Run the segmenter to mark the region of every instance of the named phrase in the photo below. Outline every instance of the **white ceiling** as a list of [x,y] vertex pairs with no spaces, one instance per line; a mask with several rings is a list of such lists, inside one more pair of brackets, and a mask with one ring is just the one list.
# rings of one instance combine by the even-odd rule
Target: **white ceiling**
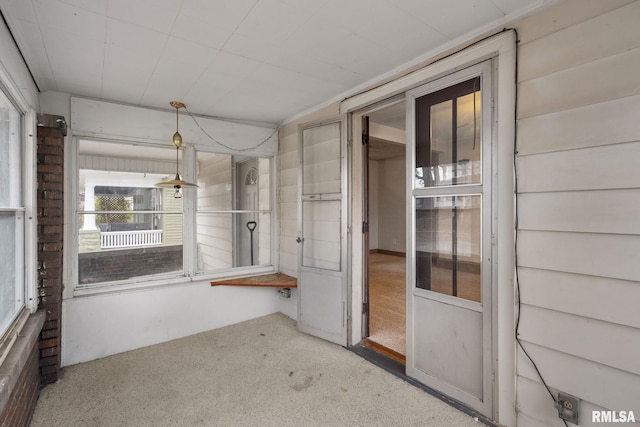
[[347,93],[379,76],[390,73],[433,52],[503,25],[551,0],[0,0],[0,8],[41,91],[54,91],[170,110],[169,100],[181,100],[194,113],[223,118],[278,123],[306,110]]

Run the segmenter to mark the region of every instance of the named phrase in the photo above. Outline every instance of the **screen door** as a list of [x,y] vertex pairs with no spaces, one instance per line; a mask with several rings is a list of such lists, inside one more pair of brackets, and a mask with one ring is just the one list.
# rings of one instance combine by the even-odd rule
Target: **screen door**
[[492,403],[492,345],[491,302],[492,298],[491,251],[491,71],[489,61],[432,82],[406,94],[411,133],[407,183],[411,204],[408,210],[408,254],[412,254],[407,283],[407,374],[491,417]]
[[346,163],[344,156],[343,126],[344,120],[337,120],[327,122],[305,125],[300,128],[299,143],[300,164],[299,187],[299,220],[297,241],[299,245],[298,302],[298,327],[302,331],[342,345],[346,345],[346,254],[345,195],[346,191],[345,180]]

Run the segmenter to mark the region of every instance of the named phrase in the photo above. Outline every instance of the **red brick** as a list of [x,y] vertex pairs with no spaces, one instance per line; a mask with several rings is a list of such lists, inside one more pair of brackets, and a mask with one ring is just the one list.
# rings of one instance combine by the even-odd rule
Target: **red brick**
[[62,182],[62,174],[46,173],[45,172],[44,179],[45,181],[50,182]]
[[59,346],[59,340],[56,338],[51,338],[53,339],[42,340],[40,341],[39,346],[40,349],[48,348],[57,346],[58,344]]
[[[52,164],[44,163],[46,164],[41,164],[37,165],[37,173],[45,173],[62,174],[63,172],[63,167],[59,164]],[[45,156],[45,163],[47,158],[51,158],[53,156]],[[55,157],[58,158],[60,157]]]
[[42,331],[41,334],[41,339],[45,340],[51,338],[58,337],[58,331],[54,330],[49,330],[47,331]]
[[49,155],[45,156],[45,163],[49,165],[51,164],[55,164],[62,165],[63,163],[63,159],[61,155]]
[[59,354],[59,347],[51,347],[49,348],[41,349],[40,353],[41,357],[45,358],[47,357],[54,356]]
[[59,330],[59,324],[58,320],[52,320],[50,321],[45,321],[43,328],[43,330]]
[[48,217],[58,217],[59,219],[57,220],[61,221],[60,220],[61,215],[62,217],[63,211],[61,208],[54,208],[50,207],[52,208],[45,208],[43,214],[43,216]]
[[57,356],[50,356],[52,357],[42,358],[40,359],[39,364],[40,367],[49,366],[57,366],[58,360]]
[[47,225],[46,227],[45,225],[43,232],[46,234],[61,234],[63,230],[63,229],[62,225]]
[[42,250],[48,252],[55,252],[60,251],[64,248],[63,247],[61,242],[50,242],[42,245]]
[[39,198],[37,202],[38,209],[42,208],[49,207],[59,208],[61,205],[61,201],[59,200],[55,200],[41,199]]

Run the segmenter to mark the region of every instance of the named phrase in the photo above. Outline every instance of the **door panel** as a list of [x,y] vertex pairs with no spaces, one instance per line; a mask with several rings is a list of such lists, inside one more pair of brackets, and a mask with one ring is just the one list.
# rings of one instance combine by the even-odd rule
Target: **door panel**
[[298,309],[298,327],[302,331],[342,345],[346,345],[346,259],[346,227],[344,211],[346,188],[343,171],[346,169],[344,133],[342,128],[344,120],[339,119],[322,123],[301,126],[299,148],[300,158],[299,193],[299,234]]
[[[421,325],[418,329],[425,338],[417,340],[414,354],[416,368],[459,389],[464,390],[479,399],[483,397],[482,340],[482,313],[474,310],[463,309],[426,298],[416,298],[414,321]],[[446,319],[446,327],[443,327],[442,319]],[[451,339],[452,335],[458,339]]]
[[488,61],[430,83],[407,93],[411,154],[408,159],[407,185],[412,206],[408,214],[408,253],[413,253],[407,284],[407,374],[491,417],[493,392],[492,371],[492,272],[491,170],[491,67]]
[[335,200],[321,201],[302,201],[303,219],[302,267],[307,267],[341,272],[341,200]]

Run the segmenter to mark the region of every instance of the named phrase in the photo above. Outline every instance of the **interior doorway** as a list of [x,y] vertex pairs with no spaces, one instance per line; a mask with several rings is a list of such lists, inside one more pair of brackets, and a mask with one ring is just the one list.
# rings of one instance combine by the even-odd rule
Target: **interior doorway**
[[364,289],[366,312],[363,321],[365,342],[375,350],[404,363],[406,351],[406,147],[405,125],[406,110],[404,101],[400,101],[368,113],[365,117],[363,126],[369,135],[363,135],[368,141],[363,150],[364,182],[364,214],[367,232],[364,241]]

